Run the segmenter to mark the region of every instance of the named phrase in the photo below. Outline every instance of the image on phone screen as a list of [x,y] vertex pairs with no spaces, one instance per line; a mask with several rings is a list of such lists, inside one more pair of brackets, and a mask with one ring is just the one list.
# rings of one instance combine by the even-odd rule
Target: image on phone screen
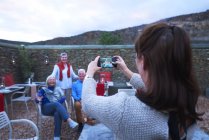
[[109,58],[100,58],[99,61],[100,65],[99,63],[100,67],[105,68],[113,68],[112,62],[112,58],[111,57]]

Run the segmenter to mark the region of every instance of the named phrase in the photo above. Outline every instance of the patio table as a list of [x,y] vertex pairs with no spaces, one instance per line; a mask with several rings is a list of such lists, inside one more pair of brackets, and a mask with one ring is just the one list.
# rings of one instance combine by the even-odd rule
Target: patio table
[[23,87],[29,86],[30,88],[30,93],[29,94],[33,100],[35,99],[37,91],[37,87],[38,87],[41,85],[33,82],[32,84],[27,84],[29,83],[23,84],[14,84],[17,86],[25,86]]
[[2,88],[0,89],[0,93],[3,94],[4,94],[4,102],[7,114],[8,112],[8,106],[6,97],[11,94],[17,91],[24,89],[24,87],[13,85],[8,87]]

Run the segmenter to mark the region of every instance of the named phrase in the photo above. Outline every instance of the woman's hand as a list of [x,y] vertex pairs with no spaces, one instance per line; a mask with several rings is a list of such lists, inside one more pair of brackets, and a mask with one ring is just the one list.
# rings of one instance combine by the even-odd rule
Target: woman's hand
[[130,71],[126,64],[121,56],[115,56],[118,57],[116,62],[117,64],[117,69],[121,70],[124,74],[125,75],[130,79],[132,77],[133,73],[134,72]]
[[94,59],[96,60],[91,61],[88,66],[88,68],[86,74],[87,75],[90,77],[93,77],[95,72],[101,69],[101,67],[98,67],[97,64],[100,57],[101,56],[98,56]]
[[36,98],[40,103],[42,100],[43,96],[37,96],[36,94]]
[[117,58],[117,62],[116,60],[117,65],[117,69],[122,70],[120,71],[125,71],[127,68],[128,70],[127,66],[121,56],[116,56]]

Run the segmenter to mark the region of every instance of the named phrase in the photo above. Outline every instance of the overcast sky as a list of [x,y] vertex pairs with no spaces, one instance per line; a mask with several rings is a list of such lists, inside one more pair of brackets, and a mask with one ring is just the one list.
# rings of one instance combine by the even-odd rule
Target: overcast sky
[[57,37],[67,37],[77,35],[89,31],[98,30],[109,31],[113,31],[119,29],[136,26],[143,24],[151,23],[161,19],[167,18],[179,15],[187,14],[206,11],[209,7],[209,0],[137,0],[0,0],[0,39],[4,39],[18,41],[23,41],[32,42],[50,39]]

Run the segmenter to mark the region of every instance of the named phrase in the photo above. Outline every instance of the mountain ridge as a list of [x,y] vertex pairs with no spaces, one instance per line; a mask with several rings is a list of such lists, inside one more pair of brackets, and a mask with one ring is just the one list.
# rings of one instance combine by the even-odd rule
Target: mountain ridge
[[[31,42],[33,43],[27,42],[23,42],[4,40],[0,39],[0,42],[11,43],[11,44],[38,45],[91,45],[95,45],[99,44],[99,40],[102,34],[107,32],[113,34],[111,35],[116,35],[120,37],[121,39],[119,43],[118,41],[118,45],[120,44],[122,45],[133,44],[140,31],[148,24],[142,24],[142,25],[130,27],[125,28],[113,31],[99,31],[101,30],[89,31],[78,35],[67,37],[59,37],[48,40],[43,41]],[[209,43],[209,10],[205,10],[207,11],[196,13],[194,13],[167,18],[151,23],[152,24],[160,22],[164,22],[171,25],[175,25],[184,28],[189,34],[192,41],[192,42],[197,43]]]

